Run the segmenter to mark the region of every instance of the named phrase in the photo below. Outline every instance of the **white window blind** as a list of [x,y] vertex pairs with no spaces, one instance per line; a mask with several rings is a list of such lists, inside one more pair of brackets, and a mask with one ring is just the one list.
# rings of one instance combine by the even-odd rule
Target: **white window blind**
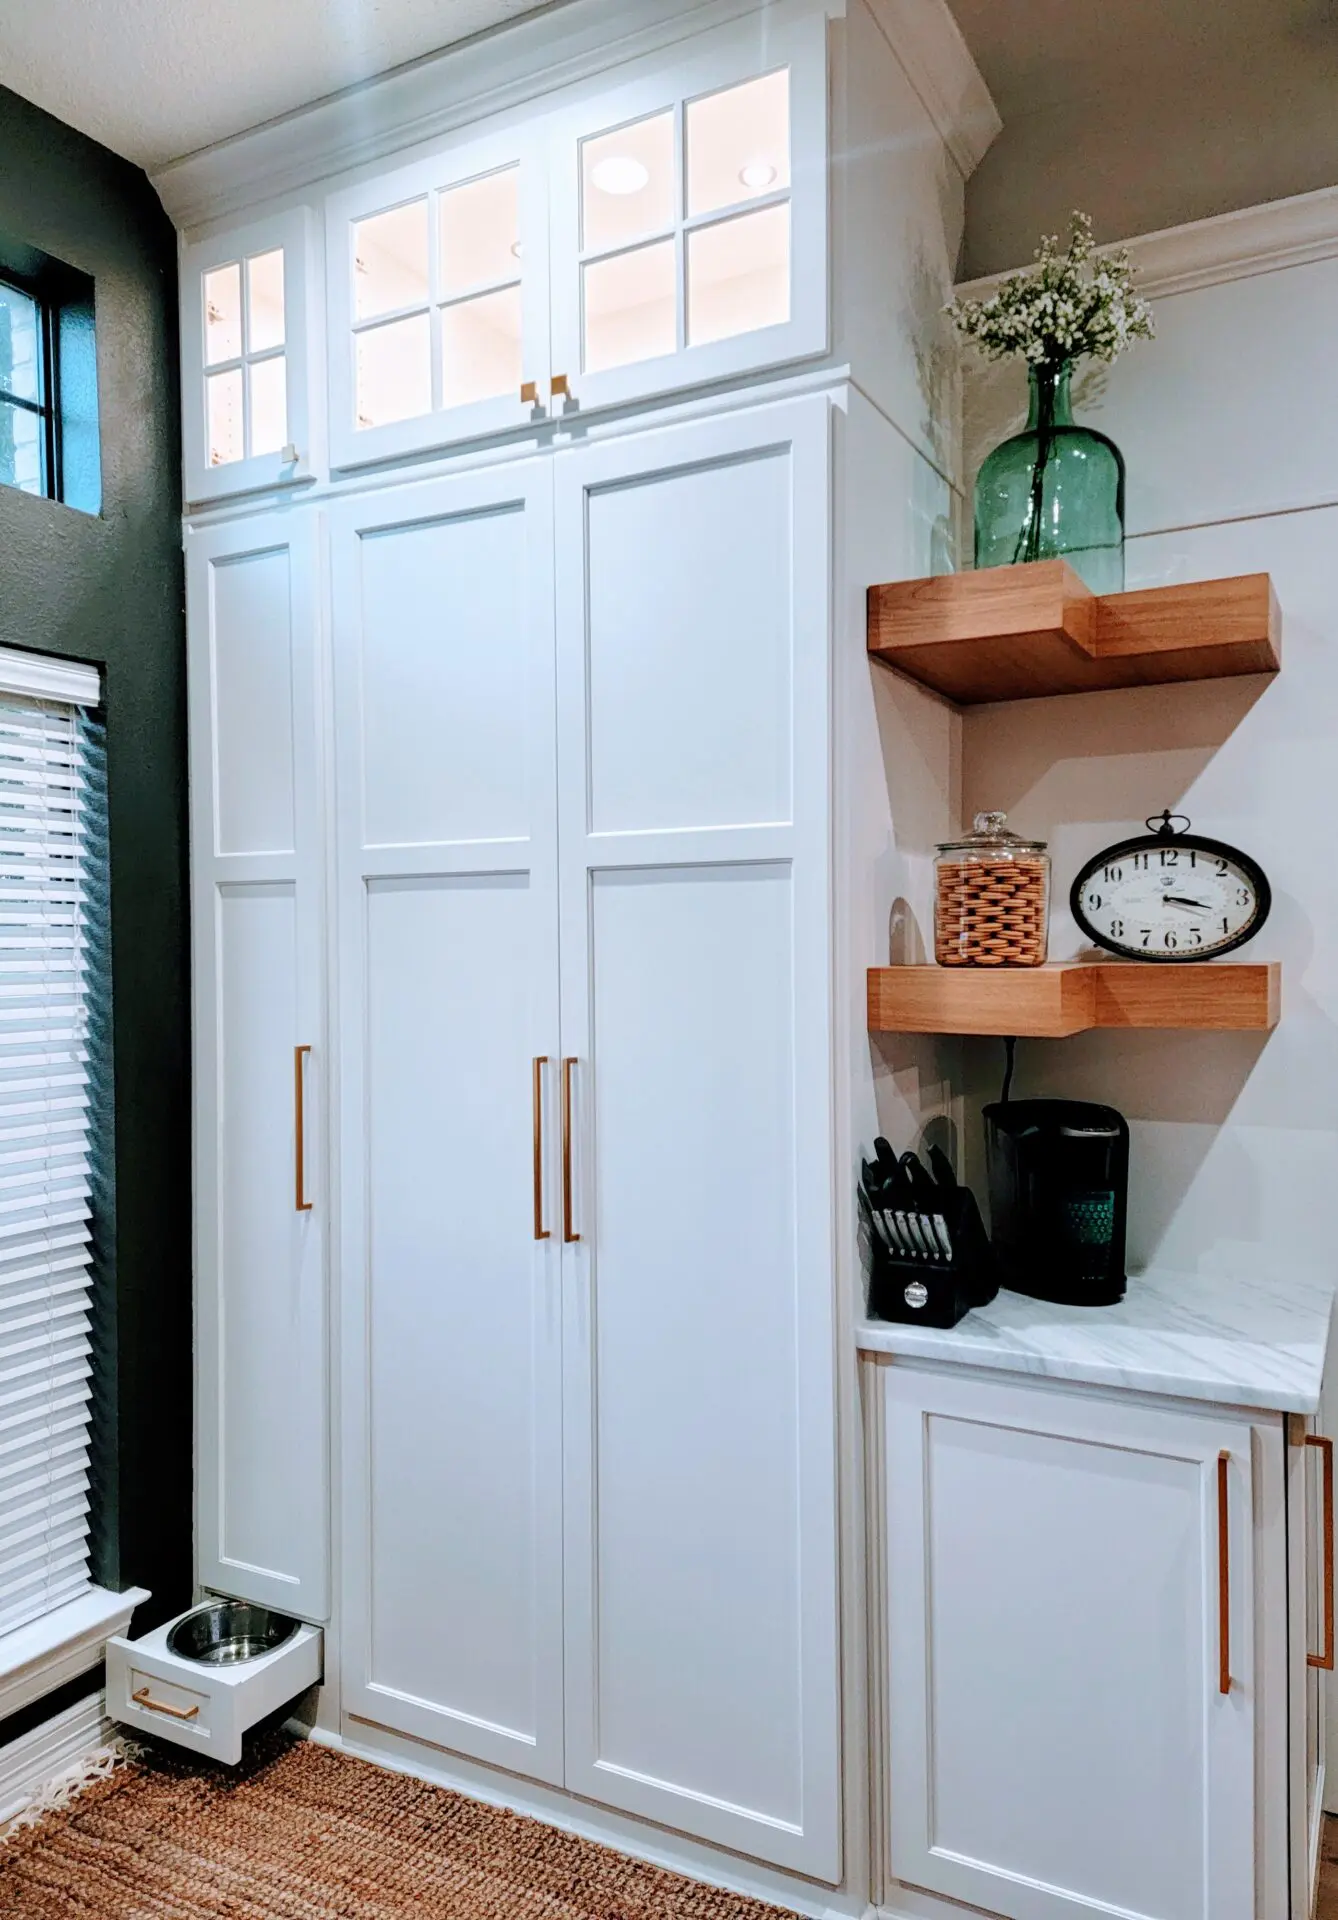
[[98,700],[97,676],[89,668],[0,650],[0,1634],[27,1623],[88,1589],[91,1227],[89,1018],[91,954],[105,965],[106,933],[90,916],[105,916],[104,839],[100,737],[81,708]]

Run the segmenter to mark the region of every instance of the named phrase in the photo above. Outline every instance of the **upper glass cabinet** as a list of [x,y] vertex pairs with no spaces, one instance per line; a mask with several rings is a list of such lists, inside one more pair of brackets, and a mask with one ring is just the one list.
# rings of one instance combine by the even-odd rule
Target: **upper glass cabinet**
[[197,501],[309,478],[313,469],[308,437],[306,312],[310,248],[309,216],[302,210],[221,236],[185,250],[182,277],[183,395],[186,497]]
[[327,204],[332,466],[349,468],[819,355],[828,347],[826,21],[816,16],[776,26],[715,30],[672,58],[663,54],[568,94],[568,104],[524,114],[516,132],[466,139],[432,158],[333,197]]
[[822,353],[827,350],[826,115],[825,20],[816,17],[771,30],[751,65],[734,35],[715,35],[716,49],[595,96],[554,123],[550,146],[552,179],[553,366],[573,408],[605,407]]
[[419,447],[483,436],[527,423],[547,385],[547,230],[542,155],[529,133],[472,142],[332,200],[327,207],[331,326],[331,459],[336,468],[396,456]]

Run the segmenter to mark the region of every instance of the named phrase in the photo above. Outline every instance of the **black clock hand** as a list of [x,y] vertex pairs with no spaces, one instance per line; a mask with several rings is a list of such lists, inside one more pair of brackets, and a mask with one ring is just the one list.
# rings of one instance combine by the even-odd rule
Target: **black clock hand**
[[1210,903],[1178,896],[1164,895],[1163,898],[1166,903],[1192,908],[1201,911],[1210,911]]

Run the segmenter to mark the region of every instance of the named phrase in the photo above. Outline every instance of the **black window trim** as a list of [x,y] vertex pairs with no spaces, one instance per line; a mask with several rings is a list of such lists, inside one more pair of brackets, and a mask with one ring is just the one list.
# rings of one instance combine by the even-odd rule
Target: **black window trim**
[[0,398],[4,403],[38,415],[42,424],[43,445],[41,497],[58,501],[63,500],[63,478],[61,464],[59,319],[57,303],[50,291],[30,278],[0,265],[0,282],[32,301],[37,308],[39,327],[39,387],[41,398],[35,402],[13,393],[0,382]]

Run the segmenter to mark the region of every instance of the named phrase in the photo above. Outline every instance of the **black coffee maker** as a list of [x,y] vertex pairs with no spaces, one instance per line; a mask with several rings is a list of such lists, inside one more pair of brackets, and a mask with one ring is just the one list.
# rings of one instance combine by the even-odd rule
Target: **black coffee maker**
[[1029,1099],[991,1104],[984,1109],[992,1242],[1002,1270],[1003,1284],[1011,1290],[1056,1303],[1097,1306],[1113,1304],[1124,1296],[1129,1142],[1128,1124],[1118,1112],[1104,1105],[1057,1099]]

